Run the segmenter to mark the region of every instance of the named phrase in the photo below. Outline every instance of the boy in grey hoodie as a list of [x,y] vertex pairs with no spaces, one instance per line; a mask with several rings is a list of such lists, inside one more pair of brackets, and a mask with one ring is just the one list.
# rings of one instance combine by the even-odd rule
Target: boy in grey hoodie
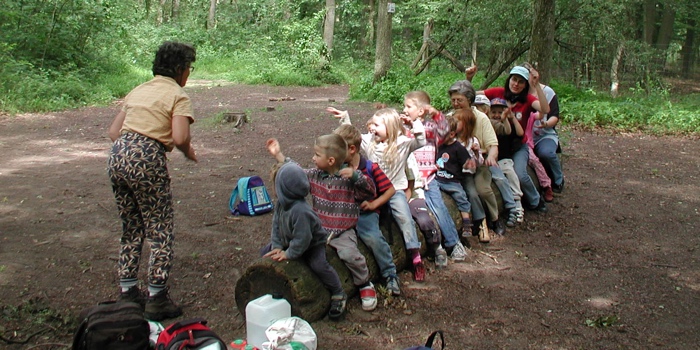
[[296,259],[303,259],[331,293],[331,307],[328,314],[331,319],[336,320],[342,317],[345,311],[347,297],[343,290],[340,280],[336,272],[326,259],[326,242],[328,234],[322,226],[319,218],[305,199],[310,190],[310,184],[306,174],[303,169],[293,162],[283,163],[276,174],[274,184],[277,196],[277,202],[274,210],[271,237],[271,243],[261,250],[262,255],[277,261]]

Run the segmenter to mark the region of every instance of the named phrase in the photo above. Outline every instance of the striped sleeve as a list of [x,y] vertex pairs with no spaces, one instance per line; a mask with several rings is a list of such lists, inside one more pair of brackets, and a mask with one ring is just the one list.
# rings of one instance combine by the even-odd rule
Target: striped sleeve
[[379,166],[378,164],[372,162],[372,177],[375,183],[377,191],[377,195],[383,193],[393,186],[390,180]]

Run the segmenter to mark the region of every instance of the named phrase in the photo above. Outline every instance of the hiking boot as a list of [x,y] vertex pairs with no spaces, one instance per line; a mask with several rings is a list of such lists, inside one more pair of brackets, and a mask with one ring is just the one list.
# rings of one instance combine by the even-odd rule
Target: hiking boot
[[553,190],[552,187],[546,187],[545,189],[544,187],[543,195],[545,202],[552,202],[554,198],[553,194]]
[[462,225],[462,229],[461,236],[465,238],[466,238],[472,235],[472,224],[471,220],[467,218],[463,218]]
[[440,246],[436,249],[435,254],[435,264],[437,269],[443,269],[447,267],[447,254],[445,250],[442,246]]
[[173,302],[169,294],[169,288],[167,287],[157,294],[153,296],[149,296],[145,306],[144,318],[153,321],[161,321],[170,318],[175,318],[182,315],[182,309]]
[[467,252],[463,245],[459,242],[452,248],[452,251],[450,255],[450,259],[456,262],[458,262],[465,261],[467,256]]
[[425,276],[426,272],[424,264],[423,265],[422,261],[414,265],[414,280],[417,282],[424,282],[425,280]]
[[505,235],[506,229],[501,220],[496,220],[492,222],[492,226],[495,234],[502,236]]
[[362,304],[362,309],[366,311],[372,311],[376,308],[377,304],[377,298],[376,291],[373,284],[370,281],[366,287],[360,288],[360,292],[359,292]]
[[565,181],[566,180],[562,179],[562,183],[560,185],[552,184],[552,188],[553,192],[558,193],[562,193],[563,189],[564,189],[564,185]]
[[329,319],[335,321],[339,321],[345,316],[346,308],[347,297],[344,292],[343,294],[340,294],[331,296],[331,303],[330,308],[328,313]]
[[129,288],[126,292],[121,292],[117,300],[121,302],[127,301],[125,302],[132,302],[136,303],[140,305],[143,310],[145,306],[146,301],[138,286],[134,286]]
[[480,243],[489,243],[490,241],[490,235],[489,230],[487,227],[483,227],[479,229],[478,235],[479,239],[478,237]]
[[386,278],[386,287],[388,291],[390,291],[393,296],[400,296],[401,293],[399,280],[397,276],[393,274]]
[[512,208],[514,209],[510,209],[508,217],[506,221],[506,226],[511,227],[511,228],[515,226],[516,226],[517,222],[518,211],[517,208]]

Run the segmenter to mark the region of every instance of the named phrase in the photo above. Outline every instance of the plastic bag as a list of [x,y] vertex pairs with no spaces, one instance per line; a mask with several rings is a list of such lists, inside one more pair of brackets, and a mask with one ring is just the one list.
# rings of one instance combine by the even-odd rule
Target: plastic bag
[[308,322],[298,317],[288,317],[277,320],[269,326],[265,333],[269,341],[263,343],[263,350],[317,350],[317,337],[314,331]]

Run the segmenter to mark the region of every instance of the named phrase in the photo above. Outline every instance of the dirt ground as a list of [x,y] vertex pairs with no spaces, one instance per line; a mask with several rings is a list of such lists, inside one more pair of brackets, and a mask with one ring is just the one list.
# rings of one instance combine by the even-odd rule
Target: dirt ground
[[[467,263],[452,264],[442,272],[430,267],[426,283],[416,284],[407,270],[400,274],[404,294],[389,304],[382,296],[376,312],[362,312],[358,297],[351,298],[347,320],[337,323],[325,320],[311,323],[318,335],[320,349],[399,349],[423,343],[431,330],[444,329],[448,349],[592,349],[633,348],[684,349],[700,347],[700,241],[698,237],[700,198],[700,143],[697,138],[648,136],[639,134],[580,131],[562,127],[566,189],[556,197],[545,216],[527,212],[525,223],[488,245],[474,243]],[[88,108],[58,113],[0,116],[0,349],[67,349],[81,309],[117,297],[116,259],[121,228],[106,172],[106,159],[110,143],[105,131],[118,109],[117,103],[107,108]],[[238,177],[259,174],[267,181],[272,162],[263,145],[268,137],[277,137],[287,155],[310,165],[314,136],[331,132],[337,122],[323,111],[328,104],[350,110],[359,122],[372,115],[373,104],[347,101],[347,87],[290,88],[258,86],[223,86],[205,83],[188,86],[198,118],[193,127],[193,141],[200,163],[189,162],[178,152],[171,153],[169,166],[176,205],[176,257],[170,283],[173,297],[184,306],[184,318],[203,316],[227,342],[246,336],[244,320],[233,299],[236,281],[269,238],[271,216],[232,218],[228,211],[229,195]],[[250,121],[239,129],[215,121],[225,111],[245,111]]]

